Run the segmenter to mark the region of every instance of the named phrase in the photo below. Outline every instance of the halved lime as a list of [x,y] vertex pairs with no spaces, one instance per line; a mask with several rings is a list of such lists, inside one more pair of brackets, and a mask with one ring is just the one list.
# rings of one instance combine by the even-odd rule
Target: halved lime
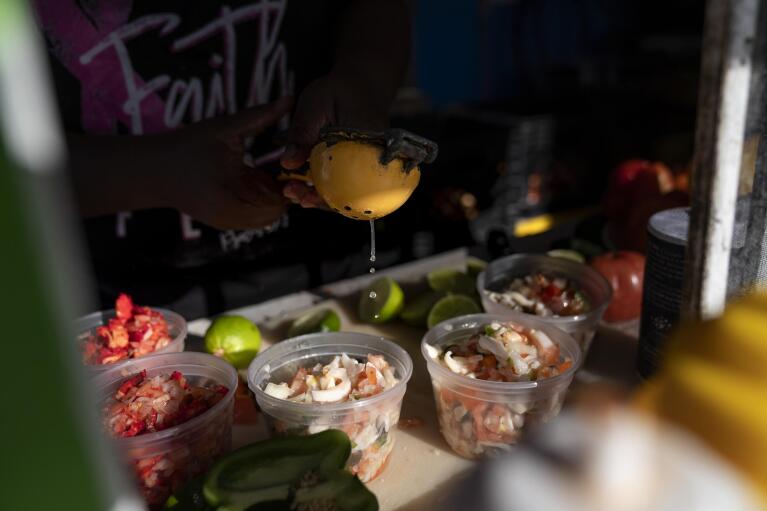
[[441,322],[455,317],[469,314],[480,313],[481,309],[475,300],[467,296],[461,295],[450,295],[441,299],[434,305],[429,313],[427,320],[427,325],[430,329]]
[[428,283],[432,290],[460,294],[472,295],[475,291],[475,280],[462,271],[450,268],[445,268],[432,271],[427,276]]
[[261,343],[261,333],[257,326],[245,317],[239,316],[220,316],[214,320],[206,332],[205,337],[205,348],[209,353],[223,358],[240,370],[246,368],[259,351]]
[[471,277],[476,279],[476,278],[481,272],[485,270],[487,266],[487,262],[477,258],[471,257],[467,259],[466,268],[467,274]]
[[419,327],[425,327],[428,315],[433,306],[442,298],[446,295],[444,292],[433,291],[429,291],[418,296],[414,299],[407,303],[400,314],[400,318],[406,323],[412,326]]
[[332,309],[324,308],[310,311],[302,315],[295,320],[288,331],[288,338],[311,333],[326,332],[336,332],[340,330],[341,322],[339,315]]
[[547,255],[554,257],[571,260],[577,262],[582,263],[586,262],[584,256],[580,253],[574,250],[568,249],[555,249],[547,252]]
[[390,278],[386,277],[382,277],[374,281],[369,288],[363,290],[360,297],[358,307],[359,316],[361,320],[370,323],[384,323],[394,318],[401,310],[404,304],[404,293],[398,284]]

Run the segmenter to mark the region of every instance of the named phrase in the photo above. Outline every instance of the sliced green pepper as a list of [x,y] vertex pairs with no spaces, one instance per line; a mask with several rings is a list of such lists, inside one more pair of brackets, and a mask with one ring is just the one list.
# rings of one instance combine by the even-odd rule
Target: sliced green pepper
[[338,470],[325,481],[316,485],[298,489],[295,494],[294,501],[295,508],[299,511],[329,510],[342,511],[378,511],[378,503],[376,498],[357,477],[344,470]]
[[[197,510],[236,511],[274,511],[291,509],[301,511],[327,510],[348,511],[374,511],[378,509],[377,499],[355,476],[343,470],[351,451],[351,441],[342,431],[328,430],[311,436],[295,437],[282,437],[249,445],[231,453],[217,462],[204,477],[201,483],[194,481],[171,498],[165,508],[176,511]],[[201,500],[207,507],[198,507]]]

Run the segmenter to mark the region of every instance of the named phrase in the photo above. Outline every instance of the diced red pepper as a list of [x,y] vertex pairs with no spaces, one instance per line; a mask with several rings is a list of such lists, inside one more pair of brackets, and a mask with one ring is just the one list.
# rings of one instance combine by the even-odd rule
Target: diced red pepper
[[126,321],[132,317],[133,313],[133,303],[131,297],[123,293],[119,295],[116,301],[115,309],[117,318]]
[[138,342],[142,341],[146,333],[150,327],[148,324],[128,324],[128,330],[130,342]]
[[[111,434],[117,437],[129,437],[156,432],[179,425],[204,413],[220,401],[229,389],[221,385],[212,385],[208,387],[191,387],[182,373],[177,371],[148,378],[143,371],[125,380],[114,396],[114,404],[107,404],[104,409],[105,423]],[[194,443],[182,449],[174,449],[160,455],[134,460],[134,470],[143,495],[152,510],[161,508],[170,494],[189,478],[197,476],[219,455],[226,444],[220,433],[220,420],[201,432],[203,439],[196,438]],[[179,387],[185,389],[181,393]]]
[[142,421],[134,421],[128,430],[121,433],[120,436],[125,437],[132,437],[138,435],[146,429],[146,424]]
[[112,350],[105,348],[99,351],[99,355],[97,358],[97,363],[102,365],[111,364],[124,359],[128,359],[128,354],[127,350],[122,349]]
[[183,374],[177,371],[175,371],[171,374],[171,378],[179,383],[179,384],[184,390],[189,389],[189,385],[186,379],[183,375]]
[[138,386],[146,377],[146,370],[142,370],[141,372],[131,377],[122,384],[119,388],[114,397],[119,400],[125,396],[129,392],[131,388]]
[[156,409],[152,409],[150,413],[150,415],[146,422],[147,426],[148,429],[155,430],[157,429],[157,426],[158,414]]
[[152,353],[165,347],[171,342],[168,325],[162,314],[147,307],[134,305],[130,297],[122,293],[115,302],[116,317],[109,320],[106,325],[96,327],[95,334],[90,336],[83,344],[83,357],[86,364],[110,364],[122,360],[141,356]]
[[153,311],[150,307],[146,306],[134,306],[133,309],[133,315],[136,316],[150,316],[154,314],[160,314],[155,311]]
[[119,320],[111,319],[109,323],[109,328],[111,335],[107,344],[109,348],[115,349],[118,348],[125,348],[128,346],[129,340],[128,332],[124,325]]
[[100,326],[96,328],[96,335],[100,338],[107,342],[110,337],[111,337],[111,332],[108,326]]

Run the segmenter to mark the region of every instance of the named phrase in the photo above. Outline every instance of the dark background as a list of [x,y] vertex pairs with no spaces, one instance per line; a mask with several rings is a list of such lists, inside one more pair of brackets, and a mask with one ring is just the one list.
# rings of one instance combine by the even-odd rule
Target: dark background
[[[436,162],[424,168],[420,187],[400,210],[376,222],[379,269],[465,245],[481,257],[492,258],[514,251],[537,251],[566,246],[574,236],[611,248],[599,209],[611,169],[629,157],[664,162],[675,171],[689,166],[692,154],[703,9],[703,1],[609,0],[413,0],[413,57],[409,77],[393,108],[392,126],[407,129],[439,142],[441,152]],[[369,226],[335,214],[291,208],[289,228],[277,232],[262,243],[279,245],[279,257],[251,262],[229,262],[190,273],[130,274],[131,286],[101,290],[101,304],[107,308],[118,292],[128,290],[138,302],[166,306],[194,319],[368,272]],[[565,214],[581,213],[536,236],[515,237],[517,220],[546,213]]]
[[[401,92],[392,123],[438,140],[441,148],[439,159],[425,170],[422,182],[414,197],[402,209],[379,223],[379,249],[398,250],[398,262],[463,245],[476,246],[497,256],[507,247],[555,245],[572,232],[548,233],[543,243],[513,239],[514,219],[546,212],[565,212],[598,205],[605,191],[608,173],[623,160],[634,158],[662,161],[675,171],[689,166],[692,154],[703,9],[701,1],[499,0],[419,0],[414,3],[414,55],[409,86]],[[582,236],[603,242],[598,220],[569,226]],[[536,174],[537,193],[530,197],[530,174]]]

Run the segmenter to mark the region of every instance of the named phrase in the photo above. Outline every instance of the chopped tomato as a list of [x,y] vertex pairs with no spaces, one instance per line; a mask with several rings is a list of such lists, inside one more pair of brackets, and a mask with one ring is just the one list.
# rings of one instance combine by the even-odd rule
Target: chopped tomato
[[552,283],[547,286],[541,290],[541,298],[545,301],[549,301],[560,296],[564,290],[557,286]]
[[377,381],[376,368],[371,365],[366,365],[365,368],[365,373],[369,384],[373,385],[377,385]]
[[306,392],[308,388],[305,381],[307,374],[306,368],[300,368],[296,373],[293,378],[290,384],[290,389],[293,394],[302,394]]

